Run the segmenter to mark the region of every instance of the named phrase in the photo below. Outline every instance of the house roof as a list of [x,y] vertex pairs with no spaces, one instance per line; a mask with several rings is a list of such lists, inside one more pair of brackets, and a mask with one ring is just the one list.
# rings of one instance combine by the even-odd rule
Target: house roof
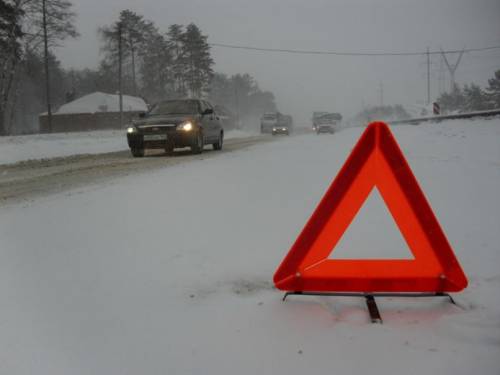
[[[87,113],[106,112],[119,112],[119,95],[115,95],[98,92],[94,92],[66,104],[62,105],[56,113],[59,114]],[[136,111],[147,111],[147,106],[145,102],[142,98],[125,95],[123,95],[123,112]]]

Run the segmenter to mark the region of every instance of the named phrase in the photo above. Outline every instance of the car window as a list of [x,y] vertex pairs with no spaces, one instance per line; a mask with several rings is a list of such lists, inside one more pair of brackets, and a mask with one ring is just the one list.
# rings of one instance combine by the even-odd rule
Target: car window
[[149,113],[151,115],[157,115],[180,114],[194,114],[199,113],[199,106],[197,101],[193,100],[173,100],[171,101],[166,101],[158,103],[154,105]]
[[207,108],[208,108],[205,101],[201,100],[203,101],[200,101],[201,113],[204,113]]

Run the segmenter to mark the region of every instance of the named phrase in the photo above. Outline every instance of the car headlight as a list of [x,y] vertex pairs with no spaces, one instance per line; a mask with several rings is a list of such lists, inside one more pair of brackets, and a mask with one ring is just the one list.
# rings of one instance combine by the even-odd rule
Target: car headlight
[[193,129],[193,125],[192,122],[188,121],[187,122],[181,123],[181,124],[177,126],[177,130],[190,131]]
[[132,133],[136,133],[137,131],[137,129],[135,127],[131,126],[130,125],[127,129],[127,133],[132,134]]

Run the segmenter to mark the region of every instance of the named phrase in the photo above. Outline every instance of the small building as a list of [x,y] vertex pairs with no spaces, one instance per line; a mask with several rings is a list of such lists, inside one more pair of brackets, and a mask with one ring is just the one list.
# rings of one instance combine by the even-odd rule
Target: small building
[[[108,94],[100,92],[96,92],[84,96],[63,105],[56,112],[52,114],[52,127],[49,129],[47,112],[39,115],[40,132],[44,133],[55,132],[73,132],[94,130],[115,129],[120,129],[119,95]],[[139,113],[147,111],[148,107],[144,100],[138,97],[123,95],[123,116],[124,126],[131,121],[132,117],[137,117]]]

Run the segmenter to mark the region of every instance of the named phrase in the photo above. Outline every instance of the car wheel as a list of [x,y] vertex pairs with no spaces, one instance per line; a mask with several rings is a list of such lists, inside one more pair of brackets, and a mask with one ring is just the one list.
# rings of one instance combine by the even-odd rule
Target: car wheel
[[165,153],[170,156],[173,155],[174,151],[174,145],[171,143],[167,143],[167,145],[165,147]]
[[223,146],[223,135],[222,131],[219,135],[218,142],[214,143],[213,144],[213,149],[216,150],[221,150]]
[[134,158],[135,157],[143,157],[145,152],[143,148],[133,148],[132,147],[131,152]]
[[202,153],[204,146],[203,134],[200,130],[199,132],[197,132],[196,138],[194,141],[193,145],[191,146],[191,150],[193,154],[198,154]]

